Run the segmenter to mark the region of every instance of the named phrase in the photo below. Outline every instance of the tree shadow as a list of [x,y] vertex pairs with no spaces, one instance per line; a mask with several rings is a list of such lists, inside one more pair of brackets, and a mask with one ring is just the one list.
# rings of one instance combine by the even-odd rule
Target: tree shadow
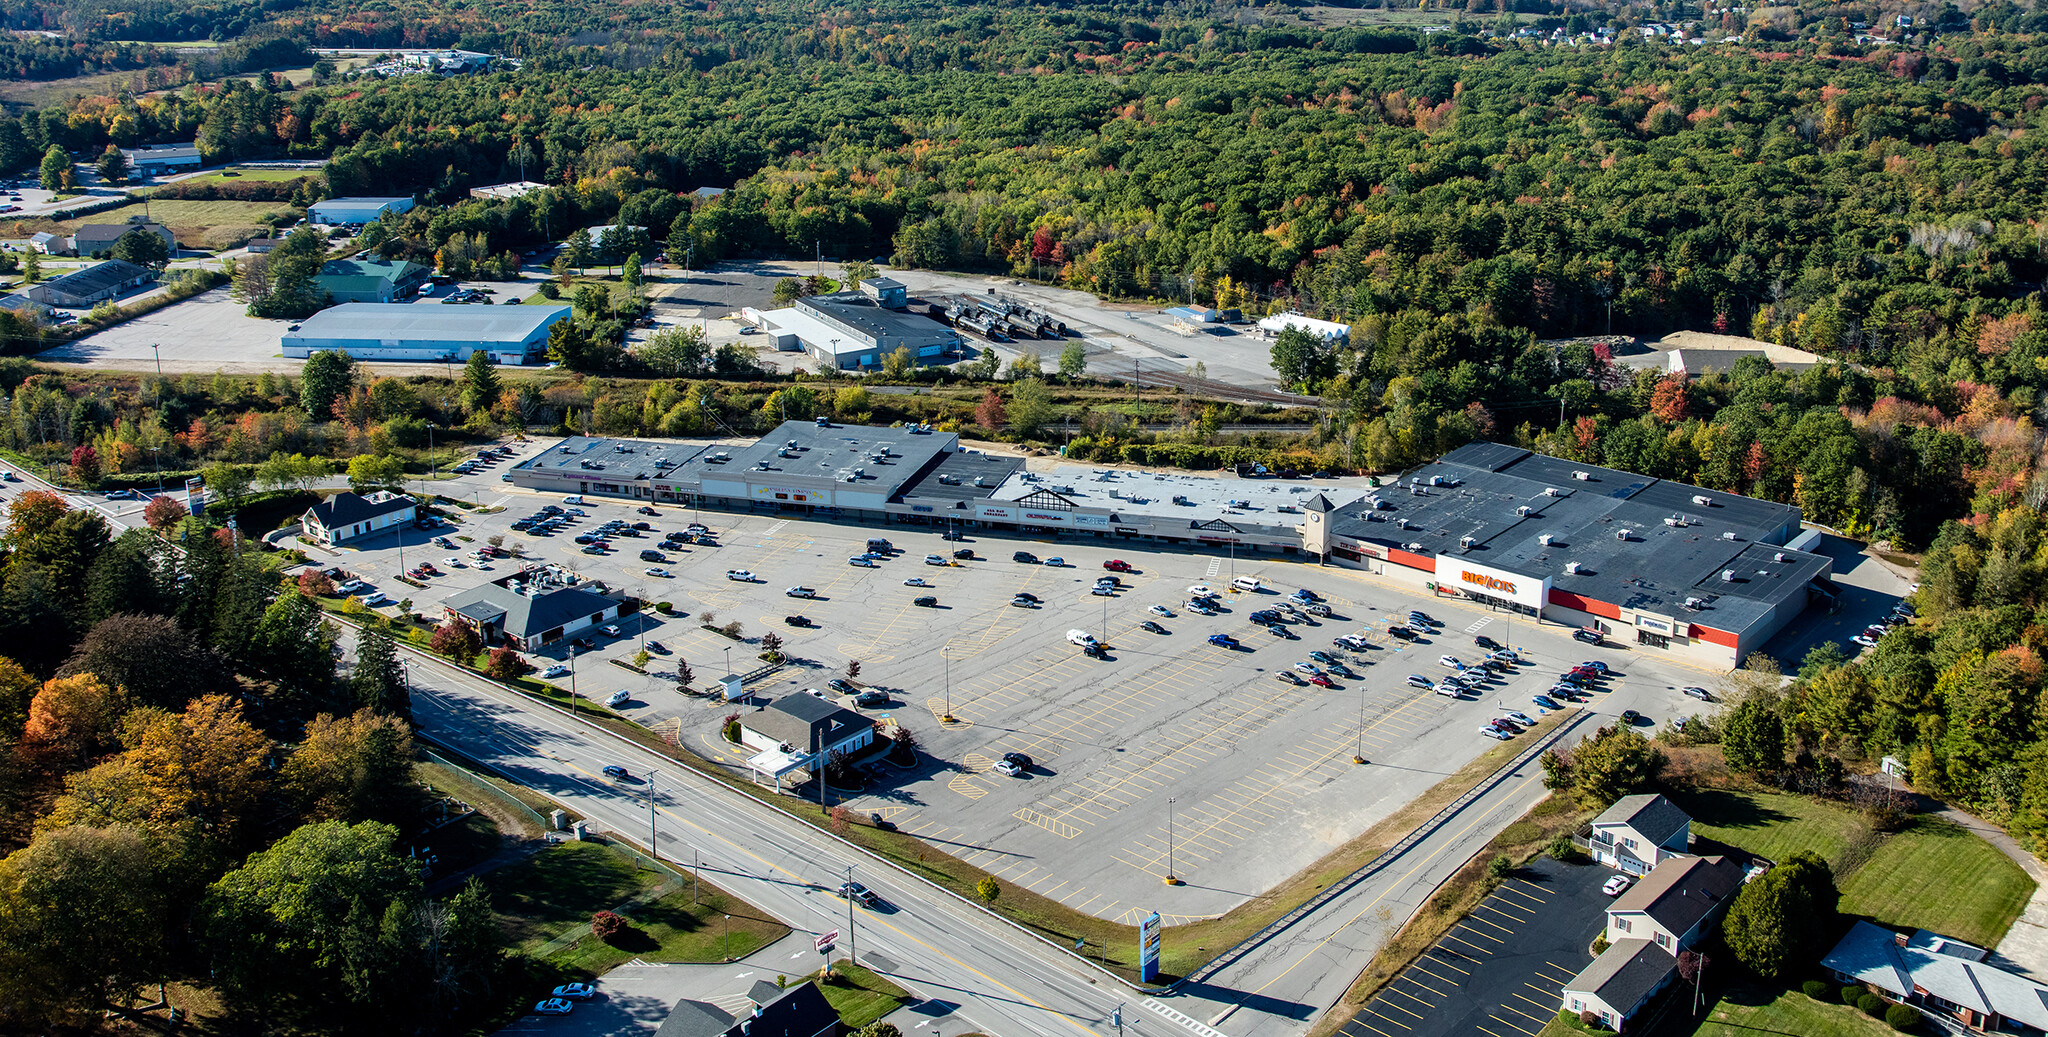
[[1794,820],[1790,815],[1765,805],[1758,799],[1729,790],[1707,788],[1667,791],[1666,796],[1690,817],[1700,823],[1718,827],[1755,828],[1784,823]]

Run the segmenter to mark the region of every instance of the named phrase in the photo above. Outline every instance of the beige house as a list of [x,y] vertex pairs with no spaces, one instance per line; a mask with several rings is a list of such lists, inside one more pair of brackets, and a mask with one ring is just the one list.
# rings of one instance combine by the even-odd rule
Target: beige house
[[1631,875],[1641,876],[1649,873],[1665,860],[1686,855],[1690,846],[1690,818],[1662,795],[1638,794],[1619,799],[1591,823],[1591,831],[1586,840],[1588,852],[1596,862]]
[[337,546],[397,528],[416,519],[417,502],[407,496],[381,491],[365,495],[345,491],[308,509],[302,517],[302,527],[307,538],[331,546]]

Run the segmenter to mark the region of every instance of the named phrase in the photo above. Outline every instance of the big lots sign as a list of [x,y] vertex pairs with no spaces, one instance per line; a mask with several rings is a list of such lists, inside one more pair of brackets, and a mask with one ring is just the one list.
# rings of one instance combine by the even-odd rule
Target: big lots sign
[[1436,560],[1436,579],[1440,588],[1446,590],[1455,589],[1471,594],[1506,600],[1527,608],[1540,609],[1547,603],[1549,579],[1477,564],[1469,558],[1455,554],[1439,554]]
[[1511,581],[1490,575],[1469,571],[1461,571],[1460,578],[1464,583],[1498,596],[1513,596],[1516,591],[1516,584]]

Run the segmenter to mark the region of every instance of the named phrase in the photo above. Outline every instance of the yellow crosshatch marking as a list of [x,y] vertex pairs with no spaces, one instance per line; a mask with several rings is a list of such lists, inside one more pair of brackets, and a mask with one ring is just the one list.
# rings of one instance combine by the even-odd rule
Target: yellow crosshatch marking
[[948,787],[953,791],[971,799],[978,799],[988,794],[986,789],[965,776],[956,776],[948,781]]
[[1012,816],[1041,828],[1064,839],[1072,839],[1082,834],[1082,829],[1026,807],[1016,811]]

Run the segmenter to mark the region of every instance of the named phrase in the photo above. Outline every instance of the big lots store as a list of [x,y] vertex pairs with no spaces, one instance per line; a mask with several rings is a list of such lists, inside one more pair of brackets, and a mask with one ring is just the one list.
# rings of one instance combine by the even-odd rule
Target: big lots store
[[1830,558],[1797,548],[1808,541],[1797,508],[1555,458],[1500,444],[1478,442],[1456,450],[1357,503],[1313,516],[1302,527],[1308,552],[1508,612],[1599,632],[1605,638],[1713,666],[1732,667],[1811,606],[1831,607],[1836,598]]

